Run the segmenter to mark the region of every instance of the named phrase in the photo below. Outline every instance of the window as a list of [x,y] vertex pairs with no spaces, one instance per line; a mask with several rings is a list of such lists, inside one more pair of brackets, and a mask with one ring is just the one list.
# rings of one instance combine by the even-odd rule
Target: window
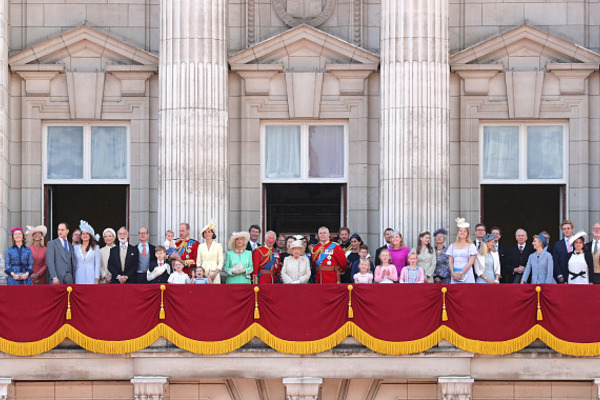
[[481,156],[481,178],[483,183],[500,182],[546,182],[550,180],[557,183],[565,183],[567,179],[567,145],[566,124],[522,123],[506,124],[502,125],[490,123],[482,125]]
[[72,183],[85,181],[99,183],[127,183],[129,176],[129,142],[127,126],[119,124],[95,124],[71,125],[63,123],[59,124],[47,124],[46,129],[44,155],[44,175],[46,183]]
[[339,123],[267,123],[263,125],[263,180],[274,182],[299,182],[304,181],[319,182],[345,182],[347,178],[348,150],[346,125]]

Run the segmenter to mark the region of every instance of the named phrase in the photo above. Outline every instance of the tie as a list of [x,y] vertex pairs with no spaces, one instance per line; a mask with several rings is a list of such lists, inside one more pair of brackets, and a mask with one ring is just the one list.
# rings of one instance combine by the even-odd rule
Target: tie
[[566,241],[568,252],[572,252],[573,251],[572,247],[569,243],[569,240],[567,239],[565,239]]
[[63,241],[64,247],[66,252],[69,253],[69,249],[67,240],[65,238]]
[[143,245],[142,257],[144,257],[144,259],[147,255],[146,245]]
[[519,252],[522,253],[523,251],[523,247],[521,244],[519,247]]
[[481,245],[481,241],[477,241],[477,249],[479,250]]
[[593,253],[596,254],[596,253],[598,249],[598,241],[596,241],[595,240],[594,245]]
[[121,246],[121,250],[124,251],[127,249],[125,244],[122,244]]

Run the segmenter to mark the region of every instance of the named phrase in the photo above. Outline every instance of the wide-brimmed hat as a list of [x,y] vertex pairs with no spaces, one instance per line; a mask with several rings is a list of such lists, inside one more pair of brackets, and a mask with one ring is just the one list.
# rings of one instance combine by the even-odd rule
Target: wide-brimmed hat
[[458,228],[469,228],[470,226],[470,225],[466,220],[465,218],[456,218],[455,221],[457,225]]
[[302,240],[294,240],[290,245],[290,250],[294,248],[300,248],[304,249],[304,242],[303,244]]
[[99,239],[99,235],[96,234],[94,229],[93,228],[87,221],[81,220],[80,219],[80,223],[79,228],[81,232],[85,232],[89,233],[92,238],[93,236],[96,241],[100,240]]
[[39,225],[34,227],[30,226],[27,226],[26,238],[27,242],[32,243],[33,243],[33,235],[36,231],[42,233],[42,237],[45,237],[47,233],[47,228],[43,225]]
[[569,243],[572,247],[574,242],[574,241],[579,238],[583,238],[584,244],[587,239],[587,233],[583,231],[580,231],[572,236],[569,240]]
[[248,243],[250,236],[249,232],[234,232],[231,237],[228,241],[228,248],[232,250],[235,248],[235,240],[238,238],[244,238],[245,242],[244,246]]
[[210,229],[214,232],[216,228],[216,222],[213,220],[211,220],[208,224],[203,227],[201,231],[201,235],[203,236],[204,232],[208,229]]

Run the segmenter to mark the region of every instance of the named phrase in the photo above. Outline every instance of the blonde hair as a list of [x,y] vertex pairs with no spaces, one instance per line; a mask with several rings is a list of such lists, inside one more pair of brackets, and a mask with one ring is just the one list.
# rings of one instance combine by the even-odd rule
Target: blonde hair
[[[470,237],[470,232],[469,228],[458,228],[458,231],[460,231],[461,229],[465,229],[467,231],[466,242],[471,244],[472,243],[473,243]],[[456,242],[455,240],[454,244],[458,244],[459,240],[458,236],[458,232],[457,232]]]
[[175,266],[175,264],[177,264],[178,263],[182,265],[183,268],[185,268],[185,264],[183,260],[178,259],[174,259],[172,262],[173,270]]
[[173,234],[171,235],[175,236],[175,234],[172,230],[168,230],[165,232],[165,236],[168,234]]
[[390,257],[390,265],[391,263],[391,254],[387,248],[386,248],[382,250],[379,255],[379,259],[382,263],[382,258],[381,258],[384,253],[387,253]]

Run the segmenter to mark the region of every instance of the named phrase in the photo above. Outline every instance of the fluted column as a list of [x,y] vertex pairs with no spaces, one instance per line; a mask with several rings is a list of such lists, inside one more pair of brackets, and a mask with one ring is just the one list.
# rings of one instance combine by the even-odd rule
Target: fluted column
[[162,0],[160,12],[160,66],[159,70],[160,94],[159,116],[160,120],[158,171],[159,189],[159,232],[171,228],[176,231],[180,222],[190,222],[192,233],[199,240],[200,229],[212,219],[216,219],[218,240],[224,240],[227,224],[228,198],[227,174],[228,168],[227,135],[228,130],[227,89],[226,0]]
[[448,0],[382,0],[381,41],[381,117],[380,216],[382,228],[390,226],[400,230],[409,246],[414,246],[418,233],[426,228],[432,230],[441,226],[448,227],[449,213],[449,83],[448,27]]
[[[9,179],[10,175],[8,159],[9,147],[8,119],[9,103],[8,87],[9,83],[8,53],[9,45],[9,9],[8,0],[0,0],[0,246],[6,246],[10,244],[9,234],[10,230],[9,211],[7,202],[9,195]],[[4,272],[4,263],[2,254],[0,266],[0,283],[6,282],[6,276]]]

